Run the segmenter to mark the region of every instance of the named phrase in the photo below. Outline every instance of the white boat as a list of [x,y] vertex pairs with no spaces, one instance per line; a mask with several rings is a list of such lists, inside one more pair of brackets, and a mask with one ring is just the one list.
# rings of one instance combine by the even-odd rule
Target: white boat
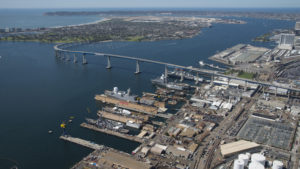
[[199,61],[200,66],[205,66],[205,63],[203,61]]

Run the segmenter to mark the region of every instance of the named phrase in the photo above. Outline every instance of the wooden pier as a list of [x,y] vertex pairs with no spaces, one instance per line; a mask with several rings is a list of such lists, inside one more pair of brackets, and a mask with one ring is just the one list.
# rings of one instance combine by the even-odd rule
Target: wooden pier
[[90,129],[95,131],[104,133],[119,137],[125,139],[132,141],[138,142],[141,143],[145,142],[142,140],[144,139],[139,138],[135,136],[130,135],[121,133],[111,130],[106,129],[102,129],[90,124],[84,123],[83,122],[80,126],[84,128]]
[[60,139],[74,143],[81,145],[88,148],[96,150],[103,149],[104,147],[103,145],[99,145],[90,141],[85,140],[78,138],[73,137],[68,135],[63,135],[59,137]]

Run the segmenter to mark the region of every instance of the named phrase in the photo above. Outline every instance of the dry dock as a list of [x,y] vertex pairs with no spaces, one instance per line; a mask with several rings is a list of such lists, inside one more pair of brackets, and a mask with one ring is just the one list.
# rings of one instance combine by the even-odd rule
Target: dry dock
[[115,104],[116,106],[127,109],[135,111],[149,114],[156,115],[158,111],[158,108],[156,107],[150,106],[134,103],[121,100],[109,97],[103,94],[101,95],[96,95],[95,98],[96,100],[101,101],[105,103]]
[[85,128],[100,132],[116,136],[122,138],[133,141],[141,143],[143,143],[143,140],[140,138],[138,138],[134,136],[125,134],[110,130],[98,128],[92,125],[86,123],[82,123],[80,126]]
[[81,145],[85,147],[97,150],[104,148],[104,146],[103,145],[99,145],[95,143],[85,140],[78,138],[77,138],[70,136],[60,136],[59,138],[67,141]]
[[144,122],[140,120],[135,118],[127,117],[126,116],[117,114],[111,113],[104,111],[98,111],[98,115],[101,115],[102,117],[116,121],[123,122],[121,123],[126,123],[127,121],[131,121],[136,123],[141,124]]

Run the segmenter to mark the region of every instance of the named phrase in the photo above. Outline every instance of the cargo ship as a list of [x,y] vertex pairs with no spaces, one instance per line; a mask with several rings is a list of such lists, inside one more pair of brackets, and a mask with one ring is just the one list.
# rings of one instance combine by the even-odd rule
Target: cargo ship
[[188,90],[189,88],[189,86],[185,84],[179,84],[172,82],[167,82],[167,81],[164,74],[162,74],[161,77],[154,79],[151,80],[152,84],[163,87],[170,89],[177,90]]

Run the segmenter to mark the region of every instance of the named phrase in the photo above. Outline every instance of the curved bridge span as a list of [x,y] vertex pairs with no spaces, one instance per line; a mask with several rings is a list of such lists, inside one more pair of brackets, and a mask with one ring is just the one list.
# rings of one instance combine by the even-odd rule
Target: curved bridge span
[[106,57],[107,59],[107,67],[105,68],[109,69],[112,68],[110,58],[124,59],[131,60],[136,62],[136,74],[140,73],[140,63],[144,62],[162,65],[166,67],[171,67],[178,68],[191,71],[196,73],[205,74],[211,76],[213,80],[215,76],[216,77],[225,77],[229,79],[243,80],[246,83],[258,84],[264,87],[273,87],[282,89],[286,89],[290,92],[291,91],[296,92],[300,92],[300,89],[291,87],[285,87],[273,84],[269,82],[265,82],[247,79],[237,77],[223,74],[217,71],[215,71],[207,69],[199,68],[195,68],[191,66],[184,66],[170,63],[166,62],[158,61],[147,59],[128,56],[113,54],[95,52],[81,51],[64,49],[73,45],[71,44],[59,44],[54,46],[55,54],[58,58],[70,60],[69,56],[66,56],[66,54],[73,54],[73,61],[74,63],[78,62],[78,55],[82,55],[82,64],[87,64],[87,55],[94,56],[99,56]]

